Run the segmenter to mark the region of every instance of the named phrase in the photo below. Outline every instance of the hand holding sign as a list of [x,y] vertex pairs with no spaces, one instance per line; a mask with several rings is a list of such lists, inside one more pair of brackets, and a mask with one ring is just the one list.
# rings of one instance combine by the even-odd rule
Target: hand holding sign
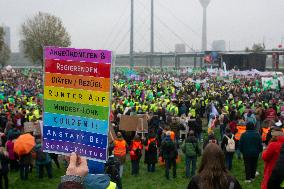
[[72,152],[70,158],[70,163],[67,169],[66,174],[66,175],[70,175],[79,176],[83,177],[87,175],[89,170],[88,169],[87,162],[86,158],[81,157],[76,155],[76,153]]

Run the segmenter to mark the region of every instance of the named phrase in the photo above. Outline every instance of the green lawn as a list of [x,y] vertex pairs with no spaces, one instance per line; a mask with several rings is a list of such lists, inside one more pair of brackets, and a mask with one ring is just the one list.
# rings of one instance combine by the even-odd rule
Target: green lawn
[[[129,159],[124,166],[124,173],[122,181],[124,189],[183,189],[187,187],[189,180],[185,178],[185,165],[184,160],[182,155],[181,157],[181,162],[177,166],[177,178],[175,179],[166,180],[164,176],[165,172],[164,167],[157,165],[155,173],[148,173],[146,165],[143,162],[144,158],[141,159],[140,168],[140,175],[136,177],[130,174],[131,166]],[[53,168],[54,178],[52,179],[45,178],[40,181],[36,176],[35,171],[31,174],[28,181],[21,181],[19,177],[19,173],[9,173],[9,182],[10,189],[55,189],[60,181],[60,176],[64,175],[65,171],[62,165],[60,170]],[[260,159],[258,163],[258,167],[257,169],[260,174],[253,183],[248,184],[244,183],[245,178],[244,165],[242,160],[238,160],[235,156],[233,163],[233,167],[232,174],[237,178],[241,185],[243,189],[259,189],[262,178],[264,166],[264,162]],[[219,139],[218,129],[215,132]],[[172,177],[172,171],[171,174]]]
[[[178,164],[177,169],[177,178],[175,179],[166,180],[164,176],[164,167],[157,165],[155,173],[148,173],[146,165],[141,161],[140,168],[140,175],[136,177],[130,174],[131,166],[129,160],[125,165],[124,170],[124,174],[122,182],[125,189],[185,189],[189,181],[189,180],[185,178],[185,169],[183,157],[182,158],[181,163]],[[52,179],[45,178],[41,180],[36,177],[35,171],[31,174],[28,181],[21,181],[19,177],[19,173],[9,173],[9,185],[10,189],[51,189],[56,188],[60,180],[60,176],[66,172],[63,168],[59,169],[53,168],[54,178]],[[245,178],[244,174],[244,170],[243,161],[240,161],[235,158],[233,164],[233,169],[232,174],[237,177],[243,188],[244,189],[259,189],[262,178],[263,172],[263,161],[259,160],[258,166],[258,170],[260,174],[252,184],[246,184],[243,182]]]

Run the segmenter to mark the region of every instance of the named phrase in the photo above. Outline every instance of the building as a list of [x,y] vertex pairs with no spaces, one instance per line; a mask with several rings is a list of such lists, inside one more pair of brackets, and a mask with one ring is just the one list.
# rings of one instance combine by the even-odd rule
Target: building
[[20,40],[19,43],[18,48],[19,46],[19,52],[22,54],[24,54],[24,40]]
[[178,53],[185,53],[186,51],[186,49],[185,44],[176,44],[175,47],[175,52]]
[[225,40],[214,40],[212,43],[212,51],[226,51],[226,44]]
[[3,27],[4,29],[4,34],[5,32],[4,37],[4,43],[9,47],[7,48],[11,49],[11,43],[10,32],[10,28],[5,26]]

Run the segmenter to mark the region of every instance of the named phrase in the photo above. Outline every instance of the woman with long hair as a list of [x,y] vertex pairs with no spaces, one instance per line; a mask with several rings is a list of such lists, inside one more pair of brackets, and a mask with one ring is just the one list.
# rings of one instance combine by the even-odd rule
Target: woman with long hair
[[209,143],[206,147],[203,154],[200,167],[198,171],[198,174],[193,177],[189,184],[187,188],[190,189],[241,189],[241,187],[238,181],[232,176],[230,174],[225,165],[225,159],[224,154],[222,150],[218,145],[213,143]]

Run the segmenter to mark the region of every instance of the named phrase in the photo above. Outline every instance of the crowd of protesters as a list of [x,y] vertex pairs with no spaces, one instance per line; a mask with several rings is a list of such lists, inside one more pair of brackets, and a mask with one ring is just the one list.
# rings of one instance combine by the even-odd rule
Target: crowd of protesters
[[[107,184],[105,188],[122,188],[124,163],[130,160],[132,176],[139,176],[141,158],[146,163],[148,172],[155,172],[157,163],[164,165],[166,179],[174,179],[179,176],[176,170],[178,160],[185,159],[179,164],[185,167],[184,177],[189,179],[188,188],[204,188],[237,189],[241,187],[238,181],[230,172],[234,167],[232,159],[236,158],[243,161],[245,169],[245,183],[253,183],[260,170],[257,168],[258,160],[262,158],[265,164],[261,189],[279,188],[284,179],[283,171],[284,136],[283,132],[284,112],[284,90],[279,86],[273,89],[269,86],[264,87],[259,76],[249,79],[244,77],[222,78],[210,75],[206,70],[195,73],[187,74],[161,73],[138,73],[129,75],[124,73],[114,73],[111,121],[117,138],[109,146],[110,156],[115,164],[108,162],[105,167],[106,172],[111,178],[104,180]],[[35,169],[39,178],[43,177],[45,168],[48,178],[52,178],[52,159],[59,169],[58,155],[43,152],[41,146],[41,137],[33,132],[29,132],[34,136],[36,145],[29,153],[17,154],[14,148],[14,144],[18,137],[25,133],[24,124],[31,121],[40,127],[42,123],[42,105],[43,99],[42,72],[35,70],[7,70],[1,70],[0,79],[0,123],[1,141],[0,158],[1,162],[0,171],[0,188],[2,188],[2,177],[4,181],[4,188],[8,188],[8,171],[18,171],[22,180],[27,180],[30,172]],[[146,115],[149,127],[147,133],[127,132],[119,129],[121,115],[134,115],[141,114]],[[84,188],[74,176],[74,162],[68,167],[73,166],[72,170],[67,169],[67,173],[59,187],[64,188]],[[85,176],[85,172],[76,176],[83,176],[92,185],[96,175]],[[197,160],[201,156],[201,166],[197,169]],[[172,169],[172,178],[169,170]]]

